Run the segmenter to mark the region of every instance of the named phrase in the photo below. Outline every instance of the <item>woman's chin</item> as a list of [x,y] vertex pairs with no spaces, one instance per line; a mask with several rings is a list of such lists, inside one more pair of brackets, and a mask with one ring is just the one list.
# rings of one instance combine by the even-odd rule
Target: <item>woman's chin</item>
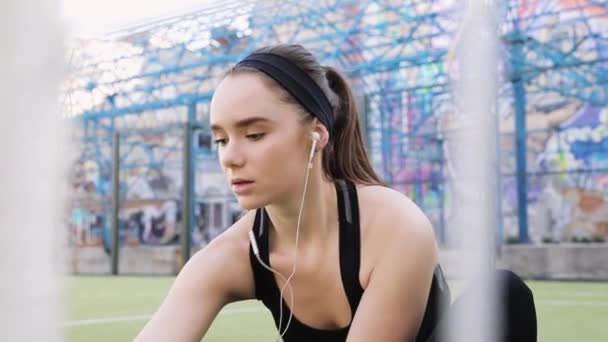
[[256,198],[253,196],[237,196],[237,201],[240,207],[245,210],[252,210],[260,208],[265,206],[266,204],[258,198]]

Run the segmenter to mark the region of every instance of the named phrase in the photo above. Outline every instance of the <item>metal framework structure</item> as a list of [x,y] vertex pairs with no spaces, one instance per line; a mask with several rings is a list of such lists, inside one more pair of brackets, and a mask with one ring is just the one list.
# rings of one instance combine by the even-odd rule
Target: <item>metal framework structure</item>
[[[280,43],[299,43],[312,50],[322,63],[337,66],[348,75],[361,101],[369,147],[375,166],[388,182],[406,193],[425,209],[443,237],[449,210],[450,147],[445,135],[458,111],[455,107],[453,85],[458,83],[457,49],[462,9],[454,0],[364,0],[270,1],[243,0],[226,2],[189,14],[115,32],[101,39],[76,42],[70,56],[71,76],[66,84],[65,113],[79,124],[77,139],[82,140],[81,166],[88,162],[96,165],[96,192],[103,197],[109,194],[112,133],[119,130],[124,137],[121,147],[122,168],[132,170],[138,167],[179,170],[181,166],[185,123],[198,127],[198,141],[192,157],[194,161],[213,157],[212,148],[204,141],[209,102],[215,87],[228,67],[258,47]],[[608,139],[608,0],[551,0],[541,1],[511,0],[500,2],[500,34],[503,42],[499,104],[503,184],[501,191],[505,220],[516,217],[520,240],[528,240],[528,207],[535,199],[533,190],[544,188],[529,178],[535,173],[549,174],[588,171],[602,177],[608,167],[606,150]],[[541,145],[533,143],[538,135]],[[572,147],[578,142],[578,152]]]

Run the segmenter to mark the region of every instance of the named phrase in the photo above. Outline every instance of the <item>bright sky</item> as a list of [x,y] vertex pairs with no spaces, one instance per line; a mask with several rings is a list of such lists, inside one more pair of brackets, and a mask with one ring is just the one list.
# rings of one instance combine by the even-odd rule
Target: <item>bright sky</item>
[[62,11],[63,17],[67,20],[73,34],[80,36],[98,35],[135,25],[152,20],[190,12],[204,7],[210,3],[218,1],[219,0],[60,0],[62,7]]

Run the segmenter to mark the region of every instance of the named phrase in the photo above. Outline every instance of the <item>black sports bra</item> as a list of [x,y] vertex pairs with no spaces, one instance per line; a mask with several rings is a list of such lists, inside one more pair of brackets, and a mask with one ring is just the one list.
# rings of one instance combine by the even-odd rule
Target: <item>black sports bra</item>
[[[351,310],[351,317],[354,317],[364,291],[359,282],[360,252],[360,232],[358,198],[356,188],[352,182],[344,180],[337,180],[335,184],[338,202],[339,220],[339,246],[340,268],[342,282]],[[256,298],[262,301],[271,312],[276,326],[279,331],[284,331],[290,311],[284,299],[280,301],[283,308],[283,324],[279,328],[279,304],[280,290],[277,285],[273,274],[260,265],[250,245],[250,261],[253,272]],[[311,327],[300,321],[294,316],[288,329],[283,338],[285,342],[311,342],[334,342],[345,341],[351,324],[343,328],[330,330]],[[439,266],[435,272],[425,314],[418,336],[417,341],[423,341],[429,336],[440,317],[440,301],[446,300],[446,295],[449,304],[449,289]],[[262,261],[269,265],[269,233],[268,224],[270,220],[264,209],[258,209],[256,213],[253,230]]]

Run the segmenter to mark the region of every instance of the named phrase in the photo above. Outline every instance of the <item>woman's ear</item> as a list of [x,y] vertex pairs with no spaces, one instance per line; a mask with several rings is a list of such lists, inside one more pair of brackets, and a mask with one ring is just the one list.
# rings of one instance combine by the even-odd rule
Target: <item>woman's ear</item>
[[316,151],[320,151],[321,150],[326,146],[329,141],[329,132],[326,127],[315,118],[313,124],[313,132],[315,132],[319,134],[319,139],[316,146]]

